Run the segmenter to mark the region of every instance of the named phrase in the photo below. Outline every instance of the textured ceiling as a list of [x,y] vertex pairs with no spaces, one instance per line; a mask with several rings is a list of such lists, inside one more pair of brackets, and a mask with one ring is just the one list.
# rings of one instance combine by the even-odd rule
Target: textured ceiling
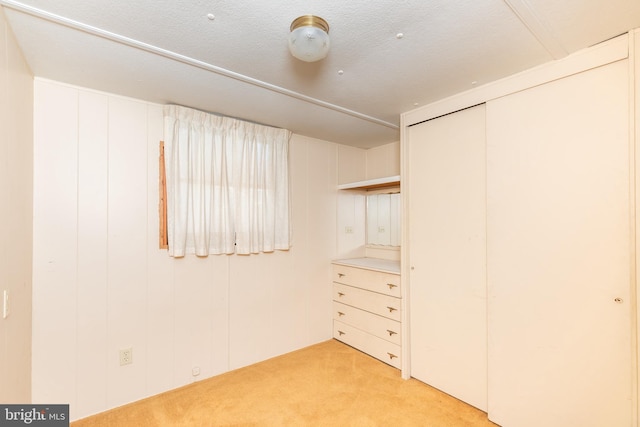
[[[0,0],[6,16],[35,76],[160,103],[173,103],[289,129],[298,134],[365,148],[399,140],[399,115],[406,111],[561,57],[640,26],[640,0],[353,0],[270,1],[178,0]],[[327,58],[317,63],[303,63],[288,54],[287,39],[291,21],[302,14],[318,14],[330,23],[331,49]]]

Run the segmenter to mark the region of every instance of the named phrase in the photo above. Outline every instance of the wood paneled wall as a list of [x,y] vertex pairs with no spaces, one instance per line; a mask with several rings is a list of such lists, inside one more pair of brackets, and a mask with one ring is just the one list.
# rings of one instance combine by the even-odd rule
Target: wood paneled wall
[[[291,251],[247,256],[222,256],[171,258],[158,247],[158,143],[163,139],[162,106],[39,79],[35,83],[35,120],[34,246],[33,401],[70,403],[72,420],[331,338],[330,277],[329,262],[336,252],[336,226],[337,144],[293,135],[290,152],[292,185],[293,245]],[[119,366],[119,349],[133,348],[133,365]],[[192,377],[193,367],[200,368],[200,376]]]
[[[33,131],[32,127],[33,109],[33,77],[5,20],[2,10],[0,10],[0,403],[27,403],[31,401],[31,307],[32,213]],[[5,290],[9,296],[9,314],[5,319],[2,315],[2,300]]]

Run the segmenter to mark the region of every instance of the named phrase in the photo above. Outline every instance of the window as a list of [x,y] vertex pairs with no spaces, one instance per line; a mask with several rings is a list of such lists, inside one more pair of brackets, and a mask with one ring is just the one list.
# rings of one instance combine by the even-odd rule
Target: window
[[288,154],[289,131],[214,115],[178,106],[165,106],[165,143],[161,155],[164,167],[160,173],[165,177],[161,199],[166,201],[166,208],[160,207],[166,214],[166,219],[161,219],[161,227],[164,221],[169,254],[178,257],[190,252],[203,257],[210,254],[235,253],[246,254],[290,249],[290,222]]

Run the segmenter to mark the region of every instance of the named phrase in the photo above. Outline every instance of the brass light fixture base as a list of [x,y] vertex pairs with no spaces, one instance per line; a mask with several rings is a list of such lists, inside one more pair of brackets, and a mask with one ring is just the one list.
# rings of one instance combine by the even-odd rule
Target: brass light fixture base
[[290,27],[290,32],[300,27],[307,26],[312,26],[321,29],[327,33],[329,32],[329,25],[326,20],[320,17],[313,15],[304,15],[295,19],[292,23]]

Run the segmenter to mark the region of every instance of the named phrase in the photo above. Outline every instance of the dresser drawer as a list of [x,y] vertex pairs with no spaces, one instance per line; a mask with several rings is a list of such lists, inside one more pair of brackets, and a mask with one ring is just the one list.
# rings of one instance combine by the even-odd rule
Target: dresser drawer
[[401,321],[401,299],[373,292],[368,291],[358,288],[344,285],[333,282],[333,300],[341,303],[383,316],[392,320]]
[[334,319],[354,327],[390,342],[399,345],[401,344],[401,323],[351,306],[339,303],[334,301],[333,303]]
[[333,264],[333,281],[335,282],[397,297],[401,297],[400,282],[400,275],[396,274],[341,265]]
[[375,336],[334,319],[334,338],[366,353],[396,368],[400,368],[401,360],[401,350],[400,346]]

